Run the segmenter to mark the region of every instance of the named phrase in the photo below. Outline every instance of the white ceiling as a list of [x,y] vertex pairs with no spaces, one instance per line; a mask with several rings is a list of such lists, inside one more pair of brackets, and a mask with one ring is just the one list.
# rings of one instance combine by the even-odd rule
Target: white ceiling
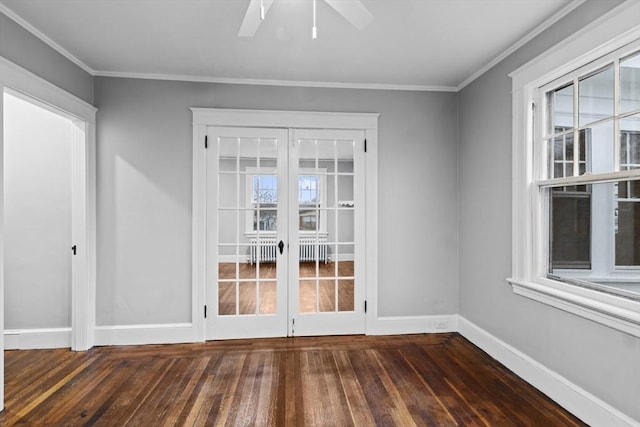
[[158,77],[214,81],[281,83],[305,82],[311,85],[414,88],[454,90],[464,85],[495,60],[580,4],[584,0],[361,0],[374,16],[373,22],[360,32],[321,0],[317,2],[318,39],[311,40],[312,0],[275,0],[254,38],[239,38],[237,34],[249,0],[0,0],[0,10],[17,20],[95,75],[154,75]]

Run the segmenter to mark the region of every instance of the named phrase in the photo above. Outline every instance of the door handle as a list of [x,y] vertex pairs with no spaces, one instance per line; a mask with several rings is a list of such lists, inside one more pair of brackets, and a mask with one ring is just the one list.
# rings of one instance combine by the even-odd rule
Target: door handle
[[73,245],[71,249],[72,249],[73,256],[74,255],[76,255],[76,251],[77,249],[76,245]]
[[282,240],[278,243],[279,251],[280,249],[280,254],[283,254],[284,247],[285,245],[283,241]]

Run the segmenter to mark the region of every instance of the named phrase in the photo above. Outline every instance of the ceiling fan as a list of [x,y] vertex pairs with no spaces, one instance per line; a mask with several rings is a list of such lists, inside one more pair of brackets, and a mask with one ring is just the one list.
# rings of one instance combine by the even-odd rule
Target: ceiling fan
[[[323,0],[330,6],[356,28],[362,30],[373,20],[373,16],[360,0]],[[238,36],[243,37],[250,37],[254,36],[258,28],[265,17],[274,0],[250,0],[250,2],[239,30]],[[316,39],[315,12],[315,4],[316,0],[313,0],[313,8],[314,22],[313,26],[312,37]]]

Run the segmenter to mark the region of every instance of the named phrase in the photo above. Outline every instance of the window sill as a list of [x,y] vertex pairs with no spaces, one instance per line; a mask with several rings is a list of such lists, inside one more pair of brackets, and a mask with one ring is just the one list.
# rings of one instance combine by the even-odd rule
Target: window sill
[[514,293],[582,317],[634,336],[640,338],[640,302],[606,294],[599,292],[545,279],[539,279],[539,282],[535,282],[511,278],[506,279],[512,286]]

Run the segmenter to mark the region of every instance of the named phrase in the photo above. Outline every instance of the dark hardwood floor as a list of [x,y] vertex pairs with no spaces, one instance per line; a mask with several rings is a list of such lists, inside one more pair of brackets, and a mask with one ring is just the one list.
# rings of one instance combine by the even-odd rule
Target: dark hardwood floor
[[80,353],[63,350],[5,351],[6,409],[0,416],[0,425],[57,426],[94,425],[109,426],[238,425],[295,426],[373,426],[451,425],[468,426],[576,426],[582,423],[457,333],[379,337],[358,336],[268,339],[212,342],[184,345],[103,347]]

